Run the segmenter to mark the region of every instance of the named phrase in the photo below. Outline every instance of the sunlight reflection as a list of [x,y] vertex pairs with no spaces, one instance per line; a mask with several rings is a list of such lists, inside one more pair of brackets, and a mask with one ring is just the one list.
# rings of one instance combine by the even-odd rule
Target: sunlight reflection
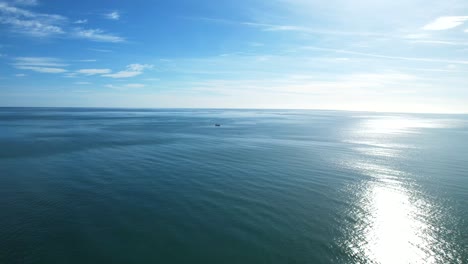
[[445,120],[439,119],[435,120],[427,119],[410,118],[402,116],[388,116],[386,117],[373,118],[365,119],[360,125],[359,132],[363,132],[373,134],[387,134],[410,133],[416,133],[421,128],[439,128],[446,127],[451,125],[451,120]]
[[356,170],[370,178],[362,182],[360,186],[353,186],[356,199],[350,212],[350,217],[354,223],[348,233],[346,247],[351,250],[353,256],[359,259],[358,263],[379,263],[383,264],[414,263],[434,263],[435,259],[431,250],[432,237],[428,234],[431,227],[427,221],[430,217],[430,206],[424,202],[416,189],[411,184],[412,175],[407,171],[401,170],[393,161],[398,160],[399,156],[413,148],[403,140],[399,140],[407,133],[418,133],[420,128],[434,128],[448,125],[442,122],[413,118],[409,119],[402,116],[386,116],[388,117],[369,118],[359,123],[357,129],[353,129],[346,142],[353,144],[351,149],[363,156],[355,156],[345,165],[352,170]]
[[429,250],[431,238],[426,235],[431,226],[425,221],[429,206],[422,201],[414,201],[417,194],[411,192],[408,188],[403,186],[398,178],[406,173],[382,166],[370,165],[366,168],[362,163],[354,168],[364,171],[364,173],[375,178],[360,188],[356,202],[357,209],[350,213],[355,223],[349,231],[347,246],[358,258],[370,263],[394,263],[434,263]]
[[366,195],[370,196],[366,200],[371,202],[365,206],[368,212],[372,212],[370,216],[371,220],[365,231],[365,241],[366,239],[365,253],[368,258],[379,263],[430,263],[430,258],[423,249],[428,247],[427,241],[422,237],[423,231],[428,228],[427,224],[415,218],[416,215],[424,212],[418,212],[418,208],[412,205],[408,195],[404,190],[376,184],[378,185],[372,187]]

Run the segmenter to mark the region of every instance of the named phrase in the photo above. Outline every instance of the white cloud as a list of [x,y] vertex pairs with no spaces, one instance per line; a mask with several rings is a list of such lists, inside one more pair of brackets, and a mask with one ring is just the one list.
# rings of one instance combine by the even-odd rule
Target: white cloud
[[265,28],[266,31],[308,31],[308,29],[303,27],[296,26],[284,25],[270,25]]
[[408,34],[404,36],[403,37],[403,38],[410,39],[423,39],[428,38],[432,35],[424,33],[416,33],[414,34]]
[[73,84],[82,85],[89,85],[92,83],[88,82],[76,82]]
[[448,60],[444,59],[424,58],[413,57],[397,56],[392,56],[370,53],[360,52],[345,50],[337,49],[323,48],[311,46],[305,46],[307,47],[302,47],[302,49],[309,49],[314,50],[329,51],[333,52],[346,54],[357,55],[368,57],[388,59],[397,60],[411,61],[428,62],[442,63],[463,64],[468,64],[468,60]]
[[147,86],[145,84],[137,83],[129,83],[131,84],[120,85],[108,84],[103,87],[119,90],[124,90],[134,88],[143,88]]
[[0,2],[0,23],[5,24],[10,26],[12,31],[15,32],[33,36],[37,36],[42,37],[46,36],[62,34],[64,33],[63,26],[67,19],[63,16],[51,14],[45,14],[33,12],[24,9],[9,5],[8,3]]
[[217,19],[202,17],[194,18],[194,19],[219,23],[237,25],[242,25],[261,29],[263,31],[269,31],[273,32],[277,31],[294,32],[298,32],[310,34],[328,35],[357,36],[369,36],[388,37],[388,34],[385,34],[373,32],[357,32],[353,31],[333,30],[327,30],[319,28],[314,28],[302,26],[289,25],[279,24],[272,24],[252,22],[244,22],[234,21],[222,19]]
[[126,84],[125,87],[130,88],[142,88],[146,86],[145,84],[136,83],[132,83],[130,84]]
[[18,69],[25,70],[29,70],[38,72],[43,73],[60,73],[67,72],[67,70],[62,68],[68,65],[61,62],[61,61],[55,58],[41,57],[16,57],[13,66]]
[[111,70],[109,69],[81,69],[77,71],[78,73],[88,75],[105,74],[107,74],[111,72]]
[[42,73],[62,73],[67,72],[67,70],[60,68],[45,67],[29,66],[14,66],[18,69],[26,70],[30,70]]
[[145,64],[131,64],[127,66],[128,69],[132,71],[142,71],[146,69],[150,69],[153,68],[153,65]]
[[94,59],[84,59],[80,60],[77,61],[81,62],[95,62],[98,60]]
[[120,13],[118,11],[114,11],[110,13],[104,15],[105,17],[106,18],[112,20],[119,20],[120,18]]
[[47,57],[17,57],[16,59],[15,57],[15,61],[14,65],[27,66],[36,66],[55,67],[64,67],[69,65],[67,64],[62,63],[59,59]]
[[125,41],[125,39],[119,36],[108,33],[105,33],[103,30],[99,29],[85,29],[77,28],[76,30],[75,28],[74,36],[78,38],[88,39],[89,40],[99,42],[110,42],[114,43],[121,42]]
[[454,46],[459,45],[468,45],[468,42],[464,43],[466,42],[444,41],[446,40],[417,40],[413,41],[409,41],[412,43],[432,44],[439,45],[450,45]]
[[25,74],[15,74],[16,77],[24,77],[28,75]]
[[[61,35],[69,37],[81,38],[99,42],[111,42],[113,43],[126,41],[123,37],[118,36],[114,34],[108,33],[100,29],[94,29],[72,28],[66,26],[70,24],[66,17],[60,15],[40,13],[21,8],[0,0],[0,24],[9,25],[11,32],[19,33],[35,37],[45,37]],[[14,2],[17,4],[28,5],[32,5],[37,1],[25,0]],[[86,19],[73,21],[73,24],[85,24],[89,21]],[[119,17],[119,12],[113,12],[111,17]]]
[[107,74],[102,76],[108,77],[115,78],[128,78],[140,75],[143,72],[127,71],[122,71],[112,74]]
[[69,78],[76,78],[78,74],[79,73],[73,72],[68,72],[64,74],[64,77]]
[[88,50],[99,52],[106,53],[114,52],[112,50],[100,49],[89,48]]
[[444,17],[440,17],[433,21],[423,27],[424,30],[445,30],[457,27],[461,25],[466,21],[468,21],[468,16],[442,16]]
[[137,76],[142,74],[145,69],[149,69],[153,67],[153,65],[143,64],[132,64],[128,65],[126,70],[111,74],[105,74],[101,76],[103,76],[113,78],[127,78]]
[[33,6],[37,5],[40,3],[36,0],[15,0],[14,3],[18,5]]
[[80,19],[82,20],[78,20],[74,21],[74,24],[87,24],[88,22],[88,20],[86,19]]

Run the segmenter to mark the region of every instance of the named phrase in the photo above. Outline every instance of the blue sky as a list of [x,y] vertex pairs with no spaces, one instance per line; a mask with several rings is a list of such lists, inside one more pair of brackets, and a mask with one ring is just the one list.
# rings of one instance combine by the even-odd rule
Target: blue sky
[[0,0],[0,106],[142,107],[293,108],[413,112],[443,112],[468,113],[468,0],[402,0],[386,1],[356,0],[352,1],[334,0],[321,1],[293,0],[250,1],[204,0],[156,1],[143,0],[123,1],[90,1]]

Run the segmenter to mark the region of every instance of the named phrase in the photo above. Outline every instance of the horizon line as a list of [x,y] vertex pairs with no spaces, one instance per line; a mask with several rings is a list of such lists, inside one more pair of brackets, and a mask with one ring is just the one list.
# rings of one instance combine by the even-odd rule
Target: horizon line
[[468,112],[415,112],[395,111],[361,110],[342,109],[320,108],[245,108],[229,107],[225,108],[213,107],[124,107],[120,106],[112,107],[90,106],[0,106],[0,108],[40,108],[44,109],[48,108],[77,109],[121,109],[148,110],[170,110],[168,109],[179,110],[263,110],[267,111],[278,110],[290,110],[313,111],[319,111],[352,112],[382,113],[395,114],[411,114],[450,115],[468,115]]

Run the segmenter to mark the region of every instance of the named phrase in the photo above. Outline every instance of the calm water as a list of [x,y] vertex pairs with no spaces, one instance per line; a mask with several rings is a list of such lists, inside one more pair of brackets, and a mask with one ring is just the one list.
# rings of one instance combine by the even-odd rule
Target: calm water
[[193,110],[50,109],[0,108],[0,263],[319,263],[468,263],[468,117],[460,115],[431,115],[381,114],[323,111]]

